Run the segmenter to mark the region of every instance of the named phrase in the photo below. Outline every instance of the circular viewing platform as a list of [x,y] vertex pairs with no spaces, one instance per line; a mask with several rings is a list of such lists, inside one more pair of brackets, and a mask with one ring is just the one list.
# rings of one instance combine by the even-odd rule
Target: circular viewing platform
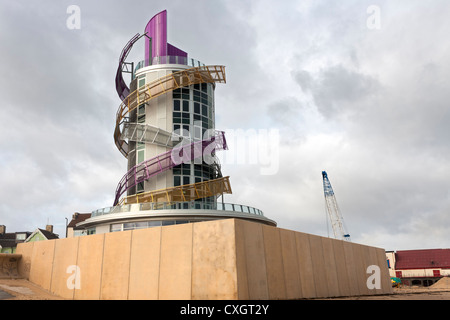
[[205,203],[193,201],[189,202],[153,203],[145,203],[131,204],[104,208],[93,211],[90,218],[78,224],[77,227],[88,228],[100,225],[110,224],[110,232],[145,228],[157,226],[199,222],[203,221],[234,218],[248,220],[274,226],[276,226],[276,222],[270,219],[266,218],[261,210],[245,205],[226,203]]

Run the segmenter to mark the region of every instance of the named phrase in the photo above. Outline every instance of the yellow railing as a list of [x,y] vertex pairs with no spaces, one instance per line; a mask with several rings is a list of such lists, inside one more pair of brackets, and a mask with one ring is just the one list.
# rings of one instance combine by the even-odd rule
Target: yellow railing
[[118,206],[139,203],[162,203],[181,202],[192,201],[199,199],[226,193],[231,194],[232,192],[229,177],[223,177],[217,179],[186,185],[151,191],[125,197],[119,202]]
[[226,83],[225,66],[201,66],[172,73],[164,77],[158,79],[130,93],[127,98],[124,99],[120,105],[116,115],[116,125],[114,135],[115,143],[121,153],[126,157],[128,156],[128,143],[121,138],[121,130],[120,126],[126,115],[126,114],[135,109],[139,106],[159,96],[182,87],[203,83]]

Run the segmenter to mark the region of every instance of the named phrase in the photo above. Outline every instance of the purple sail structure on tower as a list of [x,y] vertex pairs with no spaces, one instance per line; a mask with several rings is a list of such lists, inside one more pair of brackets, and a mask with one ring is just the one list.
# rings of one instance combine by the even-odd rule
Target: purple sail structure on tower
[[172,56],[186,57],[189,55],[185,52],[168,43],[167,42],[167,12],[168,11],[164,10],[153,17],[148,23],[145,29],[145,32],[147,36],[145,42],[145,65],[147,66],[151,65],[154,58]]

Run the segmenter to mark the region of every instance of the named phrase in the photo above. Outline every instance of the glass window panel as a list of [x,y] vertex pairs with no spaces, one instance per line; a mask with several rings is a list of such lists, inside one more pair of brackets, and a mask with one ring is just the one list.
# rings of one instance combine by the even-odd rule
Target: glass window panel
[[136,229],[140,229],[147,228],[148,226],[148,222],[144,221],[146,222],[137,222],[135,223],[135,227]]
[[206,105],[202,105],[202,114],[204,117],[208,117],[208,107]]
[[154,227],[161,226],[161,221],[148,221],[148,226],[150,227]]
[[183,177],[183,185],[191,184],[190,183],[190,177]]
[[124,230],[132,230],[136,228],[135,223],[125,223],[124,226]]
[[180,111],[180,100],[174,100],[174,111]]
[[174,176],[174,186],[177,187],[175,186],[180,186],[181,184],[181,177],[179,176]]
[[138,163],[140,163],[144,161],[145,157],[145,152],[144,150],[140,150],[139,152],[138,150],[138,160],[137,158]]
[[189,101],[183,101],[183,112],[189,112]]
[[[190,133],[189,126],[190,125],[183,125],[183,130],[182,135],[186,137],[189,137],[190,136],[189,131]],[[183,123],[185,123],[186,119],[183,119]]]
[[112,224],[110,228],[111,232],[115,232],[122,231],[122,224]]
[[175,224],[175,221],[171,220],[165,220],[163,221],[162,222],[162,226],[173,225]]
[[194,113],[200,114],[200,104],[198,103],[194,103]]

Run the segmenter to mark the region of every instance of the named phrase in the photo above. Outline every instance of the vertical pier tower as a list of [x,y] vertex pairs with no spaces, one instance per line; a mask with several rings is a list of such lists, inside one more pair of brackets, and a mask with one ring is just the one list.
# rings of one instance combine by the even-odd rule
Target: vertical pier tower
[[[162,11],[154,16],[148,23],[143,34],[136,34],[123,49],[120,57],[115,80],[116,90],[121,101],[116,116],[114,140],[119,151],[128,161],[127,171],[119,181],[116,189],[112,206],[94,211],[91,217],[76,226],[85,229],[88,234],[110,232],[225,218],[240,218],[272,225],[277,224],[264,216],[261,210],[244,205],[223,202],[223,195],[232,193],[230,178],[223,175],[216,153],[228,150],[225,133],[215,129],[215,86],[226,82],[225,67],[220,65],[207,65],[189,57],[188,53],[167,42],[167,11]],[[128,55],[138,41],[145,41],[145,51],[142,61],[127,61]],[[123,76],[127,74],[131,81],[127,83]]]

